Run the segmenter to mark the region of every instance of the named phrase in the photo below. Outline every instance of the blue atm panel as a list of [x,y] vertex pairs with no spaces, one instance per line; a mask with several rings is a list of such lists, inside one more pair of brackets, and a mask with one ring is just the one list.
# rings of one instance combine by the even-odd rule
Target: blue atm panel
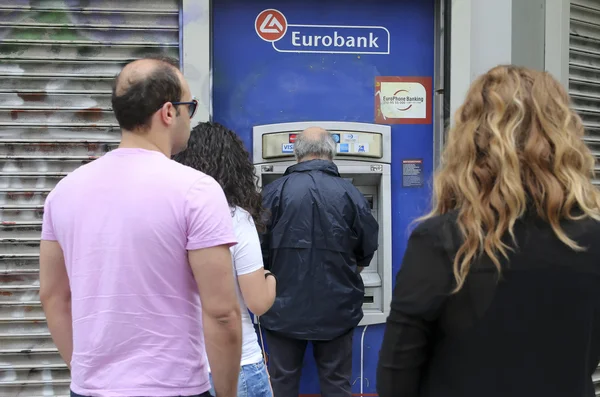
[[[406,244],[410,221],[425,212],[429,204],[434,142],[432,118],[434,64],[435,0],[375,0],[319,1],[213,0],[213,119],[237,132],[252,153],[252,126],[259,125],[303,121],[334,120],[391,124],[392,258],[394,274],[398,271]],[[358,394],[362,382],[363,394],[375,393],[375,372],[384,326],[372,325],[364,332],[362,365],[364,374],[360,380],[362,327],[356,330],[354,342],[353,375],[353,391]],[[317,373],[310,348],[306,353],[301,388],[301,394],[319,394],[319,385]]]

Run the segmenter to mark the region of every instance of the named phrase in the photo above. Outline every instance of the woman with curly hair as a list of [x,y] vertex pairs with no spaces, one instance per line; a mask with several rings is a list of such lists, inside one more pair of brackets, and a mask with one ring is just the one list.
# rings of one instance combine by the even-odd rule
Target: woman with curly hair
[[592,377],[600,358],[600,193],[592,184],[595,160],[583,141],[584,129],[580,117],[570,108],[568,93],[549,73],[513,66],[499,66],[480,77],[472,84],[464,103],[457,112],[455,125],[449,132],[441,166],[434,180],[434,210],[421,219],[410,237],[393,295],[378,366],[377,387],[380,397],[591,397],[595,395]]
[[256,187],[257,178],[248,153],[239,137],[232,131],[217,123],[201,123],[192,130],[187,149],[175,157],[176,161],[209,175],[219,183],[223,190],[231,209],[237,243],[231,249],[242,315],[242,354],[241,369],[238,384],[238,396],[272,397],[270,382],[262,353],[252,321],[247,309],[258,316],[264,314],[273,304],[276,292],[276,278],[264,268],[258,232],[264,230],[262,201],[261,196]]

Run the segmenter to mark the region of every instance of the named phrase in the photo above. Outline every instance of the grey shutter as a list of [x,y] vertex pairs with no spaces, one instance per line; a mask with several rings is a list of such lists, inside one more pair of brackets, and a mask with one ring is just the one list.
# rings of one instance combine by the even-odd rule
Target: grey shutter
[[46,196],[59,180],[71,171],[105,153],[119,142],[119,130],[111,110],[110,97],[112,79],[126,62],[151,54],[163,54],[179,58],[179,18],[180,0],[46,0],[40,1],[0,0],[0,264],[2,273],[0,277],[0,397],[68,396],[70,375],[51,340],[39,299],[39,245],[43,204]]
[[[569,77],[569,92],[573,100],[574,107],[583,119],[586,130],[585,140],[597,159],[596,168],[597,175],[595,183],[600,186],[600,144],[600,0],[571,0],[570,11]],[[592,376],[596,387],[596,395],[600,397],[600,369]]]
[[[570,5],[569,81],[569,92],[573,100],[574,107],[582,117],[586,130],[586,142],[596,157],[596,177],[595,184],[600,186],[600,0],[571,0]],[[593,377],[596,389],[596,395],[600,397],[600,369],[597,369]]]
[[[586,130],[586,141],[598,160],[600,160],[600,0],[571,0],[570,13],[570,37],[569,60],[569,91],[574,103],[574,107],[583,119]],[[597,178],[600,178],[600,166],[597,162]],[[596,179],[595,183],[600,185],[600,179]]]

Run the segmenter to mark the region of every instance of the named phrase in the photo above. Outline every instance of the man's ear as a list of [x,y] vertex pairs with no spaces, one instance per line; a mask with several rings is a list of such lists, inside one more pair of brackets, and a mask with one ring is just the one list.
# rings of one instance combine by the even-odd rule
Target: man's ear
[[168,126],[173,124],[174,120],[177,116],[177,111],[176,107],[171,104],[173,103],[168,102],[163,105],[159,112],[160,118],[163,123]]

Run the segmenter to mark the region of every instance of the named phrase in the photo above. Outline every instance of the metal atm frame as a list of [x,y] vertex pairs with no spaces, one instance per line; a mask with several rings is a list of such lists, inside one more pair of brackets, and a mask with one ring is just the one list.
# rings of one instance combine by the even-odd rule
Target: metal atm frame
[[[262,189],[263,175],[282,175],[289,166],[296,164],[295,154],[287,152],[263,158],[263,136],[273,134],[297,134],[309,127],[316,126],[323,128],[334,134],[339,134],[368,133],[381,135],[381,158],[376,158],[350,153],[340,153],[340,144],[338,141],[334,161],[338,168],[341,176],[345,178],[363,175],[377,175],[379,179],[376,208],[372,207],[379,225],[379,247],[370,266],[366,267],[361,274],[365,287],[365,301],[363,305],[364,316],[359,326],[385,323],[388,315],[392,292],[392,282],[391,217],[391,126],[353,122],[316,122],[298,122],[253,126],[253,160],[256,173],[259,178],[257,189]],[[372,268],[375,261],[377,269]]]

